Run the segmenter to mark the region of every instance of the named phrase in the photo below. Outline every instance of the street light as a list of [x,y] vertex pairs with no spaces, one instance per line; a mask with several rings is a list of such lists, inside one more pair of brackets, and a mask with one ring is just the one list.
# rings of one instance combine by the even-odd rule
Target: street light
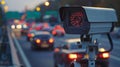
[[42,9],[40,7],[36,7],[36,11],[40,11]]
[[5,0],[2,0],[1,3],[3,5],[7,4],[6,3]]
[[44,3],[45,6],[49,6],[50,4],[48,1]]
[[4,11],[7,12],[8,10],[8,6],[6,4],[4,7]]

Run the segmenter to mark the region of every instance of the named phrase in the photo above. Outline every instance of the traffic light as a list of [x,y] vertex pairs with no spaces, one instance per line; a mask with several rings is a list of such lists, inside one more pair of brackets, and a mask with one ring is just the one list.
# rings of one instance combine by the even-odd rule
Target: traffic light
[[0,3],[0,4],[5,5],[6,4],[5,0],[2,0]]
[[66,33],[71,34],[89,34],[104,33],[108,33],[112,30],[113,26],[112,27],[113,22],[116,22],[117,20],[116,13],[114,9],[109,8],[105,8],[91,7],[61,7],[59,11],[60,13],[60,17],[62,22],[63,20],[63,26],[66,32]]

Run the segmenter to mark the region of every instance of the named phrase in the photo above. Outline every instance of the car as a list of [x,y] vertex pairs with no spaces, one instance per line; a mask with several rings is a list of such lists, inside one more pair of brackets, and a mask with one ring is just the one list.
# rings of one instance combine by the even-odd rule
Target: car
[[55,36],[64,36],[65,34],[64,28],[60,25],[56,25],[53,29],[52,31],[52,35]]
[[34,36],[34,33],[37,31],[33,29],[31,30],[29,30],[26,37],[27,41],[31,41]]
[[[55,47],[54,50],[54,67],[60,67],[58,66],[67,67],[74,67],[74,65],[72,65],[72,62],[76,61],[82,65],[79,67],[88,67],[88,59],[89,55],[85,53],[85,50],[81,48],[82,46],[81,47],[79,40],[78,42],[74,42],[75,40],[73,42],[71,38],[71,41],[66,42],[66,39],[64,43],[63,41],[61,46],[59,46]],[[99,52],[96,57],[96,67],[108,67],[109,65],[109,60],[108,60],[110,56],[108,52],[107,51],[106,53],[104,48],[100,48],[99,51]]]
[[12,24],[11,27],[11,29],[21,29],[22,27],[22,25],[20,24]]
[[51,33],[52,29],[53,29],[50,25],[49,23],[45,22],[43,24],[42,31],[47,31]]
[[28,33],[29,29],[27,25],[28,24],[21,24],[22,26],[21,33],[22,35],[26,35]]
[[40,48],[38,49],[42,48],[40,49],[44,48],[47,48],[51,50],[53,49],[54,43],[54,39],[52,35],[48,32],[42,31],[38,31],[38,33],[37,31],[32,39],[31,44],[31,48],[33,49],[35,49]]
[[39,31],[42,30],[43,26],[43,24],[42,23],[38,23],[33,26],[35,30]]
[[13,23],[10,24],[11,29],[21,29],[29,27],[27,26],[25,21],[17,20],[19,19],[14,19]]
[[58,18],[52,15],[44,15],[43,17],[43,21],[46,22],[47,22],[51,25],[49,26],[54,26],[58,24],[59,23]]
[[27,35],[27,34],[29,30],[29,28],[25,28],[21,29],[21,34],[23,35]]
[[38,31],[46,31],[51,32],[52,31],[52,27],[48,24],[50,23],[43,22],[41,23],[39,23],[35,24],[34,29]]

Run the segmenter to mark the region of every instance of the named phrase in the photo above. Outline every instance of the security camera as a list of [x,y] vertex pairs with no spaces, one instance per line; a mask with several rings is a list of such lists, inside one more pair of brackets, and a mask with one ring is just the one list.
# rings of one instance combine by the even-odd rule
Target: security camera
[[61,7],[59,11],[60,13],[60,17],[62,22],[63,20],[63,26],[65,30],[66,33],[71,34],[91,34],[104,33],[108,33],[112,31],[113,29],[113,23],[116,22],[117,22],[117,20],[116,11],[114,9],[110,8],[105,8],[91,7],[87,7],[84,6],[80,7]]

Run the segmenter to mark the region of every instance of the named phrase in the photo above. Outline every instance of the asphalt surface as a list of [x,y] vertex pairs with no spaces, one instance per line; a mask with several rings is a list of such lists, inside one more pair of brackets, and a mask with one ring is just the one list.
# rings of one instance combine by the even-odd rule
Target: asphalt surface
[[[44,50],[37,50],[33,51],[31,48],[31,46],[30,41],[29,43],[26,39],[26,36],[20,36],[16,39],[18,39],[18,41],[20,44],[28,60],[32,66],[33,67],[54,67],[53,52],[54,51]],[[120,67],[120,38],[115,39],[117,38],[112,38],[114,43],[114,48],[112,52],[111,53],[111,57],[109,61],[110,61],[110,67]],[[61,40],[64,40],[70,38],[79,38],[79,35],[67,35],[63,37],[55,37],[55,46],[58,46]],[[108,48],[110,47],[106,44],[109,44],[105,38],[107,37],[104,36],[99,36],[101,37],[100,41],[107,45],[102,45],[106,48]]]

